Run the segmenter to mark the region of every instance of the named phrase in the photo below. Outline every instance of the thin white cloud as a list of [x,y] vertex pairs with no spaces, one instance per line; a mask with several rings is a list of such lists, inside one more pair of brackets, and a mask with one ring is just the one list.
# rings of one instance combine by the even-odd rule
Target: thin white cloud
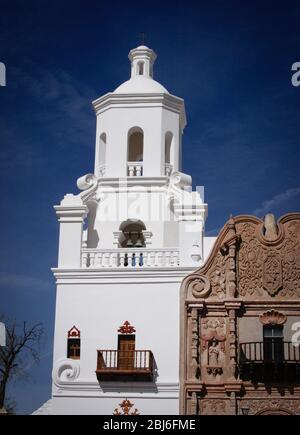
[[252,214],[258,216],[262,216],[266,214],[268,212],[273,210],[280,205],[288,200],[289,200],[295,197],[300,194],[300,186],[293,188],[291,188],[282,193],[276,195],[272,198],[263,202],[260,207],[259,207],[252,212]]
[[[97,96],[95,90],[75,78],[70,74],[62,69],[58,69],[48,70],[34,64],[30,64],[27,70],[14,69],[14,84],[17,91],[21,88],[32,99],[39,104],[39,110],[32,113],[34,118],[33,121],[41,122],[44,126],[45,132],[50,138],[65,147],[72,146],[73,143],[81,143],[86,146],[94,147],[94,143],[90,142],[89,138],[94,130],[95,117],[92,110],[91,101]],[[28,71],[34,71],[34,74]]]
[[[8,122],[4,115],[0,116],[1,145],[0,170],[10,170],[18,168],[28,168],[42,166],[47,160],[45,153],[46,149],[35,130],[33,136],[21,128],[23,124],[28,125],[28,117],[33,125],[41,126],[46,142],[54,143],[61,148],[69,148],[76,144],[93,148],[94,144],[95,117],[91,107],[91,101],[97,96],[94,90],[62,69],[47,70],[29,62],[22,69],[18,68],[12,69],[13,80],[11,84],[11,93],[17,95],[21,89],[30,102],[22,117],[18,121],[21,127],[16,128],[13,122]],[[34,111],[31,107],[36,107]]]

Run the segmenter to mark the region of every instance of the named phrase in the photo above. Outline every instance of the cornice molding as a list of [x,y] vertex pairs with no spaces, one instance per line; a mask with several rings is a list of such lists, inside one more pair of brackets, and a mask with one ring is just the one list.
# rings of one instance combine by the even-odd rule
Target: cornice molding
[[98,398],[99,394],[108,397],[120,397],[121,394],[126,392],[126,396],[131,398],[140,397],[141,391],[143,394],[143,398],[146,394],[149,397],[157,396],[157,394],[165,395],[162,398],[166,398],[165,394],[174,394],[173,399],[179,396],[179,382],[169,383],[155,383],[157,384],[142,382],[120,382],[116,381],[112,382],[101,382],[104,388],[99,387],[99,382],[87,380],[82,380],[64,381],[59,381],[55,380],[54,385],[58,388],[58,392],[53,392],[53,396],[60,397],[64,395],[76,394],[77,398],[79,392],[95,393]]
[[115,189],[111,192],[116,193],[116,188],[119,188],[118,192],[123,188],[130,187],[153,187],[151,186],[158,187],[166,187],[168,184],[168,177],[147,177],[143,176],[141,177],[101,177],[98,181],[98,186],[103,188],[110,187]]
[[161,282],[166,283],[168,282],[180,284],[183,278],[195,269],[191,267],[183,267],[159,268],[155,269],[146,267],[141,269],[125,269],[115,268],[103,269],[105,268],[97,269],[69,269],[53,268],[51,269],[58,284],[66,283],[67,284],[99,284],[97,283],[113,284],[123,282],[122,280],[126,279],[125,283],[142,283]]
[[183,131],[186,125],[186,116],[184,104],[184,100],[181,98],[171,94],[161,93],[147,93],[129,94],[107,93],[92,102],[96,115],[100,114],[111,108],[127,108],[131,107],[142,108],[140,107],[151,108],[160,107],[176,113],[180,115],[181,127]]

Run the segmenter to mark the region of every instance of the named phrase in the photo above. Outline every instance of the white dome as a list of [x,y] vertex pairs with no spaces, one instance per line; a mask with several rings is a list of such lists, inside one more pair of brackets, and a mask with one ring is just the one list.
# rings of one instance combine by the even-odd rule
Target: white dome
[[114,94],[125,94],[148,93],[169,93],[161,84],[151,78],[143,76],[134,76],[134,77],[120,85],[119,87],[115,89]]

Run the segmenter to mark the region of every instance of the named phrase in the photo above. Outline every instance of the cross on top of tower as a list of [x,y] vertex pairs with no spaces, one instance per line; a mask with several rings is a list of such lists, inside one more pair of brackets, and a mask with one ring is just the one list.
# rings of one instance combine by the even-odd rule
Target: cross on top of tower
[[146,41],[146,34],[143,32],[139,34],[139,35],[141,42],[142,45],[145,45]]

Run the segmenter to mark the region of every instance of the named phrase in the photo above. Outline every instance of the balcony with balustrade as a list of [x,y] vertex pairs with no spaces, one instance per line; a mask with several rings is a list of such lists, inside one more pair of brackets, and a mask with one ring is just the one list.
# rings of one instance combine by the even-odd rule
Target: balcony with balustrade
[[113,381],[117,380],[122,381],[152,381],[154,373],[154,358],[152,352],[149,350],[134,350],[130,351],[114,350],[97,350],[97,365],[96,374],[99,381]]
[[274,339],[268,341],[250,342],[240,343],[239,352],[239,362],[240,378],[245,381],[258,382],[300,382],[300,348],[296,343]]
[[[127,176],[130,177],[138,177],[143,176],[143,162],[128,162],[127,165]],[[167,163],[165,164],[164,175],[168,177],[171,175],[171,174],[173,170],[173,166],[171,164]]]
[[81,268],[88,268],[101,269],[103,268],[138,269],[150,267],[165,268],[171,268],[180,266],[179,250],[175,248],[156,249],[140,248],[129,248],[107,249],[93,249],[83,248],[81,254]]
[[143,162],[128,162],[127,165],[127,175],[130,177],[139,177],[143,175]]
[[[128,162],[127,165],[127,176],[130,177],[139,177],[143,176],[143,162]],[[166,163],[164,169],[164,175],[168,177],[172,174],[173,170],[173,165]],[[106,165],[102,164],[104,165],[99,166],[99,177],[103,178],[104,177],[106,176]]]

